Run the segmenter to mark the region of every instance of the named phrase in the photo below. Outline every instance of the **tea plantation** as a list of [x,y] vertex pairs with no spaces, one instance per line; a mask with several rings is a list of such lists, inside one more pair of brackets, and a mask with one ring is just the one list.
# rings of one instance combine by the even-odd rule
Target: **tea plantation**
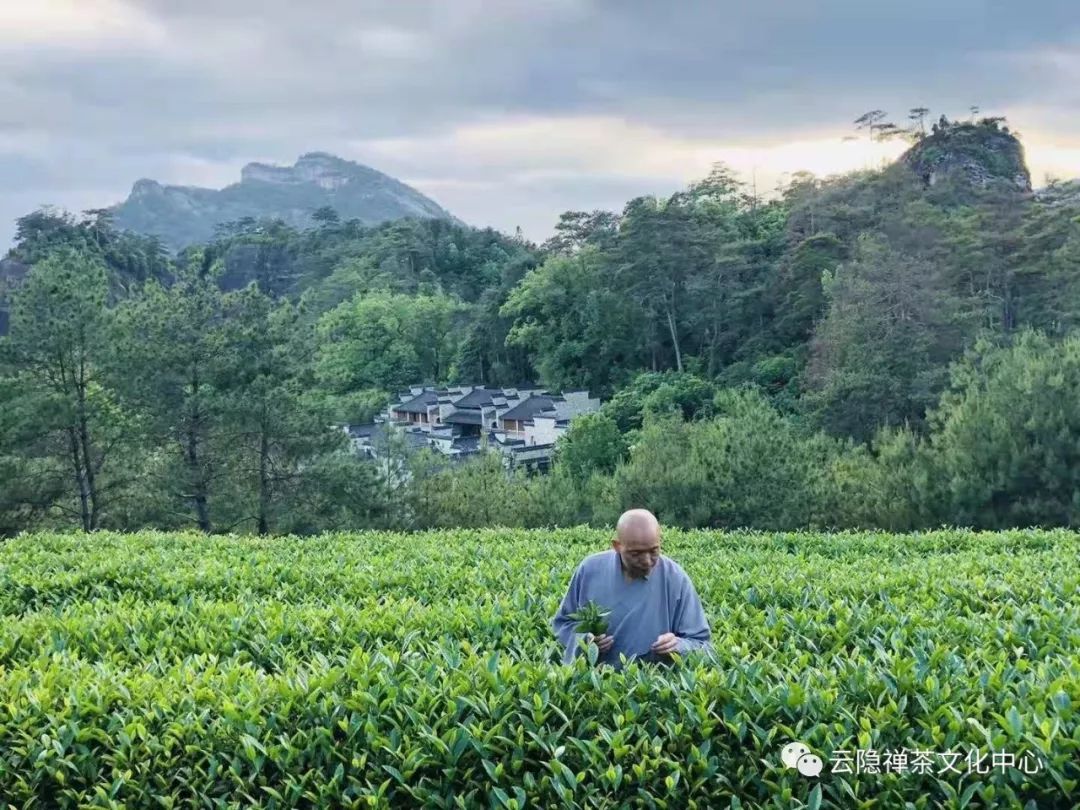
[[[955,808],[970,807],[1070,808],[1080,806],[1080,537],[1066,532],[883,534],[665,533],[664,552],[682,564],[696,584],[713,627],[715,657],[684,659],[669,667],[634,663],[621,672],[590,666],[587,657],[563,667],[549,624],[578,560],[609,545],[609,533],[588,529],[549,531],[489,530],[404,535],[388,533],[271,539],[170,534],[25,535],[0,544],[0,808],[365,807]],[[796,740],[824,763],[816,777],[784,765],[780,751]]]

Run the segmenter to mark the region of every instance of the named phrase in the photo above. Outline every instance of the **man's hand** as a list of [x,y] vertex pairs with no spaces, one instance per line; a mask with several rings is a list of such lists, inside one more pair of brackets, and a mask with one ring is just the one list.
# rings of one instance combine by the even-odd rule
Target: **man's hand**
[[606,634],[596,636],[592,634],[586,634],[586,641],[590,641],[596,644],[600,653],[605,653],[611,649],[614,643],[614,639],[612,635]]
[[674,634],[669,632],[660,635],[653,643],[650,648],[651,652],[660,655],[665,655],[677,651],[680,639]]

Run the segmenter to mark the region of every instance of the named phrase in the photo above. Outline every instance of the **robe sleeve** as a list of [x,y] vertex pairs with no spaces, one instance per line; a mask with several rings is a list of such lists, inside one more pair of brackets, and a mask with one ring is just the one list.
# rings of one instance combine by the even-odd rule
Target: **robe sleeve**
[[696,650],[712,652],[711,633],[701,601],[691,580],[684,572],[672,622],[672,631],[679,639],[677,652],[684,654]]
[[576,622],[568,616],[577,610],[581,605],[582,587],[585,576],[580,565],[572,576],[568,589],[555,615],[551,621],[552,628],[556,636],[564,647],[563,663],[571,663],[580,649],[579,641],[587,634],[575,632],[574,628]]

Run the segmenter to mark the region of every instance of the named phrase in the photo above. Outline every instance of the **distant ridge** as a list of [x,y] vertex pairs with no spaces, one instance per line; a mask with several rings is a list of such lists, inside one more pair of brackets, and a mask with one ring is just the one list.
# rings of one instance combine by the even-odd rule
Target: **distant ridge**
[[457,221],[452,215],[432,200],[409,186],[374,169],[320,151],[302,155],[293,166],[278,166],[251,162],[242,169],[240,182],[219,190],[188,186],[163,185],[149,178],[136,181],[128,198],[111,209],[116,227],[158,237],[173,250],[212,239],[217,225],[246,218],[278,218],[295,227],[307,227],[312,223],[311,214],[318,209],[328,206],[334,209],[342,220],[357,219],[366,225],[404,218],[439,218]]

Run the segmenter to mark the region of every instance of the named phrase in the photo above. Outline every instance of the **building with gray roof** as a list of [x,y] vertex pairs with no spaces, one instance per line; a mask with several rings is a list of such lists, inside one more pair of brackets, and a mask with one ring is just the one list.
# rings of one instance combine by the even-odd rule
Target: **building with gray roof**
[[386,445],[387,431],[394,429],[402,433],[410,450],[426,448],[456,460],[463,459],[489,449],[501,452],[508,467],[525,466],[544,469],[550,465],[558,437],[565,433],[578,415],[599,410],[600,399],[590,398],[587,391],[552,392],[532,385],[504,388],[464,385],[442,387],[409,386],[371,425],[350,425],[345,427],[357,451],[371,458],[379,458],[381,445]]

